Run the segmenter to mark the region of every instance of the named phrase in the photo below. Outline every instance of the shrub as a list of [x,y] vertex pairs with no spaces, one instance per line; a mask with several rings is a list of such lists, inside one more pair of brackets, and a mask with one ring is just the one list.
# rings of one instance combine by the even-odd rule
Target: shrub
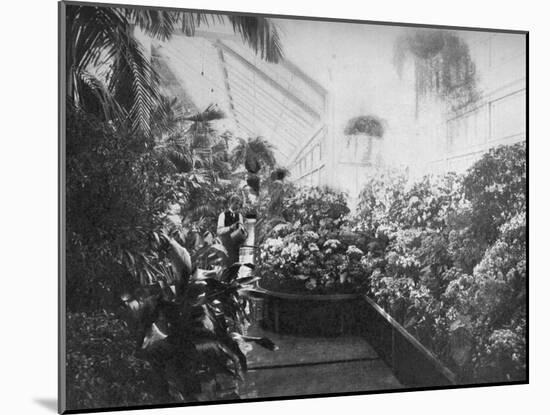
[[350,211],[347,205],[346,197],[344,193],[334,191],[328,188],[313,187],[309,188],[302,188],[293,195],[287,199],[283,213],[284,218],[289,222],[294,224],[298,224],[305,230],[312,230],[317,231],[324,235],[328,235],[332,232],[336,231],[345,221],[345,217]]
[[67,303],[70,310],[95,309],[111,305],[116,292],[136,282],[148,282],[149,276],[146,270],[146,258],[153,250],[154,234],[162,229],[162,216],[171,202],[177,201],[178,189],[167,182],[158,159],[151,150],[153,143],[151,138],[114,129],[108,123],[102,122],[89,115],[69,109],[67,119],[66,205],[67,247]]
[[353,237],[346,241],[342,233],[347,220],[346,216],[349,212],[344,194],[332,191],[326,188],[307,188],[299,190],[289,198],[282,213],[289,222],[276,226],[260,247],[260,258],[258,272],[262,279],[262,287],[292,292],[315,293],[351,292],[359,289],[365,290],[366,283],[364,253],[361,248],[356,246]]
[[86,409],[151,404],[158,398],[153,380],[155,377],[150,365],[145,361],[136,356],[136,344],[124,322],[114,314],[105,311],[90,313],[67,313],[67,408],[72,409]]
[[427,176],[412,184],[406,184],[406,175],[391,171],[371,179],[361,193],[360,210],[354,226],[376,236],[384,236],[383,249],[368,249],[366,255],[371,295],[426,346],[430,348],[466,382],[479,381],[519,380],[525,378],[526,258],[526,175],[525,144],[521,143],[489,151],[462,176],[452,174],[441,177]]
[[[250,289],[257,278],[249,274],[249,266],[237,264],[227,267],[218,265],[227,259],[223,247],[216,245],[204,246],[192,261],[187,251],[174,240],[169,239],[173,265],[180,270],[172,284],[160,283],[141,288],[124,296],[127,314],[143,355],[150,363],[159,379],[159,396],[167,396],[171,400],[187,402],[238,398],[237,381],[247,368],[246,357],[240,346],[245,342],[252,341],[273,351],[275,346],[269,339],[242,335],[248,323],[247,316],[247,299],[239,294]],[[200,269],[193,265],[200,263],[206,264],[208,269]]]
[[283,237],[269,238],[260,246],[260,261],[258,269],[258,274],[262,279],[261,285],[265,288],[292,292],[315,293],[353,292],[366,284],[364,259],[364,253],[354,245],[347,246],[337,239],[327,239],[312,231],[303,231],[299,229],[294,229]]
[[464,192],[466,197],[471,203],[472,208],[471,227],[477,238],[482,239],[490,243],[494,242],[497,238],[499,233],[499,227],[516,215],[526,211],[526,188],[527,184],[526,157],[526,151],[525,142],[507,146],[500,146],[489,151],[469,169],[464,178]]

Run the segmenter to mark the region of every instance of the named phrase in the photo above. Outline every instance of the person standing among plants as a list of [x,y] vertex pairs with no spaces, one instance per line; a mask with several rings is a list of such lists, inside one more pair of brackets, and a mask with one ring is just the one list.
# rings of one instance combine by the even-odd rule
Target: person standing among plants
[[227,265],[229,266],[239,261],[239,248],[246,238],[246,234],[243,217],[239,211],[243,205],[240,197],[234,194],[229,200],[228,209],[221,213],[218,218],[218,223],[217,232],[222,244],[227,251],[228,256],[227,261]]

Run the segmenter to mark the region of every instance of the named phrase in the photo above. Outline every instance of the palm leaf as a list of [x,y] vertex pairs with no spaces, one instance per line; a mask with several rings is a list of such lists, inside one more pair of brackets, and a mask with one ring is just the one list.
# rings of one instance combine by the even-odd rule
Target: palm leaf
[[237,168],[239,165],[244,164],[246,170],[252,173],[257,173],[262,167],[266,166],[272,168],[276,165],[276,161],[274,153],[274,146],[272,144],[262,137],[254,137],[247,140],[238,137],[238,144],[233,149],[230,157],[230,161],[233,168]]
[[283,51],[277,27],[273,22],[266,18],[260,17],[232,15],[225,15],[206,13],[185,13],[181,14],[182,30],[188,36],[193,36],[197,27],[221,23],[228,21],[232,27],[234,32],[239,34],[244,42],[257,54],[268,62],[277,63],[283,58]]
[[272,172],[269,178],[273,181],[277,180],[281,181],[288,177],[290,174],[290,172],[287,168],[283,167],[276,167]]
[[81,95],[78,91],[78,86],[74,81],[74,74],[83,73],[92,67],[98,73],[103,68],[105,72],[105,81],[108,89],[115,98],[120,106],[126,110],[133,128],[146,133],[150,133],[150,127],[151,115],[161,107],[161,99],[158,87],[158,79],[149,61],[145,56],[140,45],[131,33],[129,17],[124,9],[104,7],[76,6],[70,6],[67,13],[68,21],[68,33],[67,70],[69,84],[67,90],[68,96],[71,100]]
[[126,119],[127,115],[126,111],[118,103],[112,93],[108,89],[103,82],[94,75],[86,71],[75,71],[73,74],[74,94],[72,98],[72,104],[77,108],[84,109],[88,111],[102,116],[105,121],[114,120],[119,126]]
[[146,33],[151,36],[164,41],[169,39],[175,31],[179,21],[178,13],[172,11],[149,9],[140,9],[128,8],[123,10],[128,19],[136,24]]
[[277,63],[282,59],[283,55],[281,42],[278,33],[274,24],[267,19],[250,16],[245,16],[234,15],[227,17],[232,25],[235,32],[240,34],[243,39],[256,53],[260,53],[262,58],[270,62]]
[[153,112],[159,114],[164,117],[161,94],[158,85],[159,79],[150,62],[145,56],[138,42],[131,36],[122,35],[120,41],[124,43],[124,47],[115,47],[114,56],[114,62],[109,85],[111,90],[115,91],[119,102],[128,110],[132,126],[135,131],[141,131],[147,133],[151,133],[151,123]]
[[201,112],[188,116],[182,117],[179,119],[187,121],[192,121],[196,123],[204,123],[225,118],[224,112],[218,108],[216,104],[210,104],[206,109]]
[[[283,56],[277,30],[274,24],[267,19],[247,16],[225,16],[212,14],[163,11],[147,9],[120,8],[71,5],[67,7],[67,98],[79,104],[82,93],[83,82],[78,82],[80,75],[91,68],[102,70],[109,91],[127,113],[133,130],[151,134],[152,116],[155,112],[158,120],[166,116],[158,84],[158,77],[134,36],[131,29],[134,23],[150,36],[164,40],[168,39],[180,24],[184,33],[192,35],[197,27],[223,21],[229,21],[233,28],[253,50],[268,61],[276,62]],[[221,111],[210,108],[206,112],[197,115],[196,120],[202,123],[217,119],[223,118]],[[101,109],[102,115],[109,115],[109,111]]]

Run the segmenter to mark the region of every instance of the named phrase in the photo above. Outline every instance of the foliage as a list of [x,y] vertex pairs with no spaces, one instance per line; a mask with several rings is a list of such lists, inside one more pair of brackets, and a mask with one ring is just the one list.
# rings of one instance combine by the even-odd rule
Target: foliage
[[464,180],[464,190],[466,198],[472,202],[472,229],[476,237],[483,238],[489,243],[494,242],[499,232],[498,228],[515,216],[526,211],[526,188],[527,184],[526,157],[526,149],[524,144],[509,146],[500,146],[485,154],[469,171]]
[[525,379],[525,352],[526,274],[525,143],[490,150],[462,176],[425,177],[413,183],[407,183],[406,175],[391,171],[371,179],[361,193],[359,214],[355,221],[355,227],[375,237],[379,243],[367,245],[365,260],[371,295],[424,344],[437,354],[467,382],[476,381],[488,382]]
[[286,168],[282,167],[276,167],[272,172],[269,178],[273,181],[277,180],[282,181],[290,175],[290,171]]
[[[134,25],[153,38],[167,40],[179,27],[188,35],[193,35],[196,27],[227,21],[251,48],[269,62],[278,62],[282,54],[276,26],[264,18],[138,9],[69,5],[67,11],[67,56],[66,205],[67,229],[68,383],[69,408],[86,408],[153,403],[199,399],[208,389],[204,382],[215,388],[209,391],[217,398],[225,396],[216,389],[222,373],[237,375],[247,365],[238,343],[247,340],[273,348],[267,339],[248,338],[239,334],[245,321],[244,301],[239,295],[254,279],[237,273],[239,268],[224,269],[216,265],[190,275],[191,265],[189,254],[180,244],[192,246],[197,264],[204,265],[223,254],[223,248],[210,241],[207,249],[197,235],[212,228],[228,193],[237,188],[231,181],[227,137],[214,131],[209,122],[224,116],[214,105],[191,117],[182,117],[178,103],[161,95],[155,70],[134,34]],[[130,331],[119,318],[119,294],[133,291],[133,296],[126,296],[126,306],[134,312]],[[183,224],[172,221],[179,206]],[[168,243],[176,253],[162,249]]]
[[204,258],[209,258],[210,270],[193,268],[184,248],[170,238],[168,244],[175,272],[173,281],[164,280],[162,275],[157,275],[157,283],[137,288],[130,294],[122,295],[126,311],[85,313],[69,313],[67,323],[67,350],[68,408],[73,409],[204,400],[238,398],[235,381],[247,367],[243,343],[252,341],[272,350],[276,347],[269,339],[246,336],[242,334],[247,324],[246,301],[241,295],[257,279],[242,272],[240,264],[226,268],[214,265],[225,258],[223,247],[213,245],[204,249],[197,255],[196,261],[204,263]]
[[409,57],[413,57],[415,76],[415,86],[417,98],[431,93],[446,101],[452,110],[456,110],[478,99],[476,71],[475,65],[471,57],[467,43],[455,33],[438,29],[418,29],[407,32],[396,41],[394,52],[394,61],[397,71],[401,75],[405,61]]
[[[129,117],[131,126],[143,132],[150,132],[149,118],[160,102],[160,96],[154,71],[138,42],[130,32],[130,23],[126,9],[82,6],[67,6],[67,57],[66,61],[67,79],[67,101],[79,108],[103,117],[105,121],[114,120],[119,122]],[[107,74],[100,68],[109,68]]]
[[460,177],[453,173],[449,173],[442,177],[432,176],[426,176],[411,185],[404,194],[404,198],[393,205],[390,217],[403,229],[407,229],[417,227],[435,230],[442,230],[446,225],[446,219],[447,215],[457,210],[465,203],[463,199]]
[[151,37],[163,40],[169,39],[178,27],[189,36],[194,34],[196,27],[227,21],[231,24],[234,32],[240,34],[243,41],[264,59],[270,62],[278,62],[282,55],[282,50],[277,30],[270,20],[260,17],[182,12],[177,11],[73,5],[67,6],[67,54],[66,65],[68,102],[83,110],[102,117],[104,121],[113,121],[124,124],[128,121],[133,130],[148,134],[151,132],[151,121],[153,113],[159,115],[158,109],[162,106],[162,99],[158,85],[158,76],[133,33],[134,24]]
[[[112,302],[118,292],[137,283],[153,283],[158,263],[164,261],[158,255],[159,235],[166,229],[168,213],[177,207],[184,216],[183,227],[169,226],[168,231],[177,231],[181,242],[191,247],[195,240],[194,230],[202,234],[209,231],[215,235],[217,214],[224,209],[227,194],[235,190],[231,182],[220,179],[223,171],[214,169],[215,164],[206,165],[211,169],[199,168],[179,169],[166,160],[174,155],[146,136],[114,128],[110,124],[70,107],[68,112],[67,141],[67,274],[68,302],[70,309],[93,308],[99,304]],[[212,140],[217,144],[219,139],[216,135]]]
[[172,264],[178,269],[176,280],[170,285],[159,280],[159,284],[139,289],[123,298],[128,310],[130,323],[144,357],[158,374],[162,375],[161,389],[175,401],[188,401],[238,398],[235,380],[241,378],[241,373],[247,369],[246,358],[241,348],[241,342],[253,341],[272,350],[276,347],[267,338],[255,338],[242,335],[247,323],[246,298],[241,295],[258,279],[243,270],[252,266],[236,264],[226,268],[218,265],[226,260],[225,249],[218,245],[206,246],[197,253],[193,262],[207,264],[208,270],[193,267],[184,248],[171,238],[168,243],[174,255]]
[[154,373],[150,364],[137,355],[134,340],[124,321],[111,312],[104,311],[89,313],[67,313],[67,366],[67,408],[72,409],[87,409],[151,404],[155,403],[155,394]]
[[196,244],[201,242],[205,235],[216,235],[218,214],[226,208],[228,197],[238,193],[239,177],[233,170],[230,162],[229,143],[234,137],[230,132],[219,133],[211,123],[225,116],[215,105],[209,105],[206,109],[187,117],[181,117],[170,133],[156,141],[155,152],[170,174],[167,178],[171,188],[177,189],[179,194],[178,205],[174,207],[173,213],[178,216],[183,227],[177,229],[181,234],[181,239],[189,249],[194,250]]
[[263,168],[272,168],[275,166],[276,162],[274,154],[274,146],[262,137],[255,137],[246,139],[238,138],[238,144],[233,148],[231,156],[231,162],[234,169],[238,168],[239,166],[243,165],[249,173],[256,174]]
[[348,121],[344,129],[344,133],[347,137],[348,147],[351,137],[356,135],[363,136],[368,142],[367,152],[364,156],[365,160],[371,160],[373,145],[373,139],[382,139],[384,135],[386,127],[386,122],[374,115],[365,115],[352,118]]
[[212,125],[213,121],[222,119],[226,116],[213,104],[207,106],[204,110],[187,117],[176,115],[180,110],[180,105],[177,100],[166,104],[166,107],[172,115],[170,121],[163,124],[156,139],[155,151],[166,165],[170,167],[173,172],[182,172],[186,173],[199,170],[208,170],[213,179],[226,179],[230,176],[231,168],[229,161],[228,143],[233,136],[228,132],[221,134]]
[[213,144],[213,137],[215,133],[211,123],[214,121],[220,120],[225,118],[225,115],[216,105],[212,104],[202,111],[186,117],[181,118],[182,121],[189,121],[192,123],[186,133],[191,139],[191,144],[195,149],[208,148]]
[[287,221],[276,226],[260,247],[260,260],[258,274],[262,279],[262,286],[276,290],[310,293],[353,292],[357,289],[364,288],[363,251],[352,243],[345,242],[341,232],[346,221],[345,216],[349,213],[344,194],[332,191],[326,188],[302,188],[286,200],[283,215]]
[[167,181],[157,158],[150,150],[154,143],[140,135],[113,129],[110,124],[102,122],[77,110],[69,109],[67,116],[66,171],[67,265],[67,296],[69,309],[93,308],[103,301],[111,302],[116,291],[136,281],[149,282],[150,278],[149,260],[152,254],[156,236],[162,229],[162,216],[169,204],[178,201],[178,190]]
[[367,230],[376,229],[380,226],[388,227],[393,223],[391,211],[392,207],[404,198],[405,189],[408,179],[407,175],[395,169],[386,169],[378,172],[370,177],[365,184],[359,195],[358,215],[356,223],[356,226]]
[[300,189],[286,200],[285,206],[282,215],[289,223],[300,225],[303,230],[317,230],[327,234],[336,230],[345,222],[345,217],[350,211],[347,205],[346,197],[344,193],[335,191],[325,187],[311,187]]
[[[150,136],[134,133],[130,129],[116,128],[110,123],[69,106],[67,129],[67,281],[69,305],[70,309],[93,308],[99,304],[112,302],[118,292],[137,283],[150,283],[154,281],[157,264],[164,259],[158,256],[159,235],[169,225],[169,231],[177,231],[181,242],[193,249],[198,236],[208,232],[215,235],[217,215],[224,209],[227,195],[236,191],[236,184],[227,180],[229,168],[227,147],[224,138],[213,132],[208,134],[211,156],[199,160],[195,153],[193,124],[173,129],[172,133],[180,136],[169,144],[170,137],[153,140]],[[171,225],[166,219],[174,211],[182,215],[183,227]]]
[[454,173],[449,173],[443,176],[426,175],[414,183],[410,183],[407,174],[393,169],[386,169],[368,179],[365,185],[361,191],[356,226],[365,229],[375,229],[382,233],[386,229],[394,231],[399,229],[424,228],[440,230],[446,226],[446,219],[449,214],[457,211],[461,205],[465,203],[462,192],[461,178]]
[[185,229],[190,230],[195,230],[202,235],[209,233],[215,236],[217,229],[217,223],[218,215],[227,208],[227,202],[232,195],[238,192],[237,185],[230,181],[206,179],[202,182],[189,189],[188,197],[185,202],[180,205],[180,214],[182,217],[182,223]]
[[355,135],[362,134],[379,138],[382,138],[385,130],[383,121],[377,117],[372,115],[365,116],[361,116],[350,119],[346,125],[344,132],[345,135]]

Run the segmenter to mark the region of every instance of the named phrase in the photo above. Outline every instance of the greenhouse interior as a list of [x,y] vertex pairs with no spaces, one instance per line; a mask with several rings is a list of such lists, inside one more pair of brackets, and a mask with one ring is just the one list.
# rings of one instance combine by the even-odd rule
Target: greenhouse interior
[[66,142],[66,406],[71,409],[313,396],[526,381],[527,258],[526,249],[526,41],[525,34],[362,23],[67,5]]

